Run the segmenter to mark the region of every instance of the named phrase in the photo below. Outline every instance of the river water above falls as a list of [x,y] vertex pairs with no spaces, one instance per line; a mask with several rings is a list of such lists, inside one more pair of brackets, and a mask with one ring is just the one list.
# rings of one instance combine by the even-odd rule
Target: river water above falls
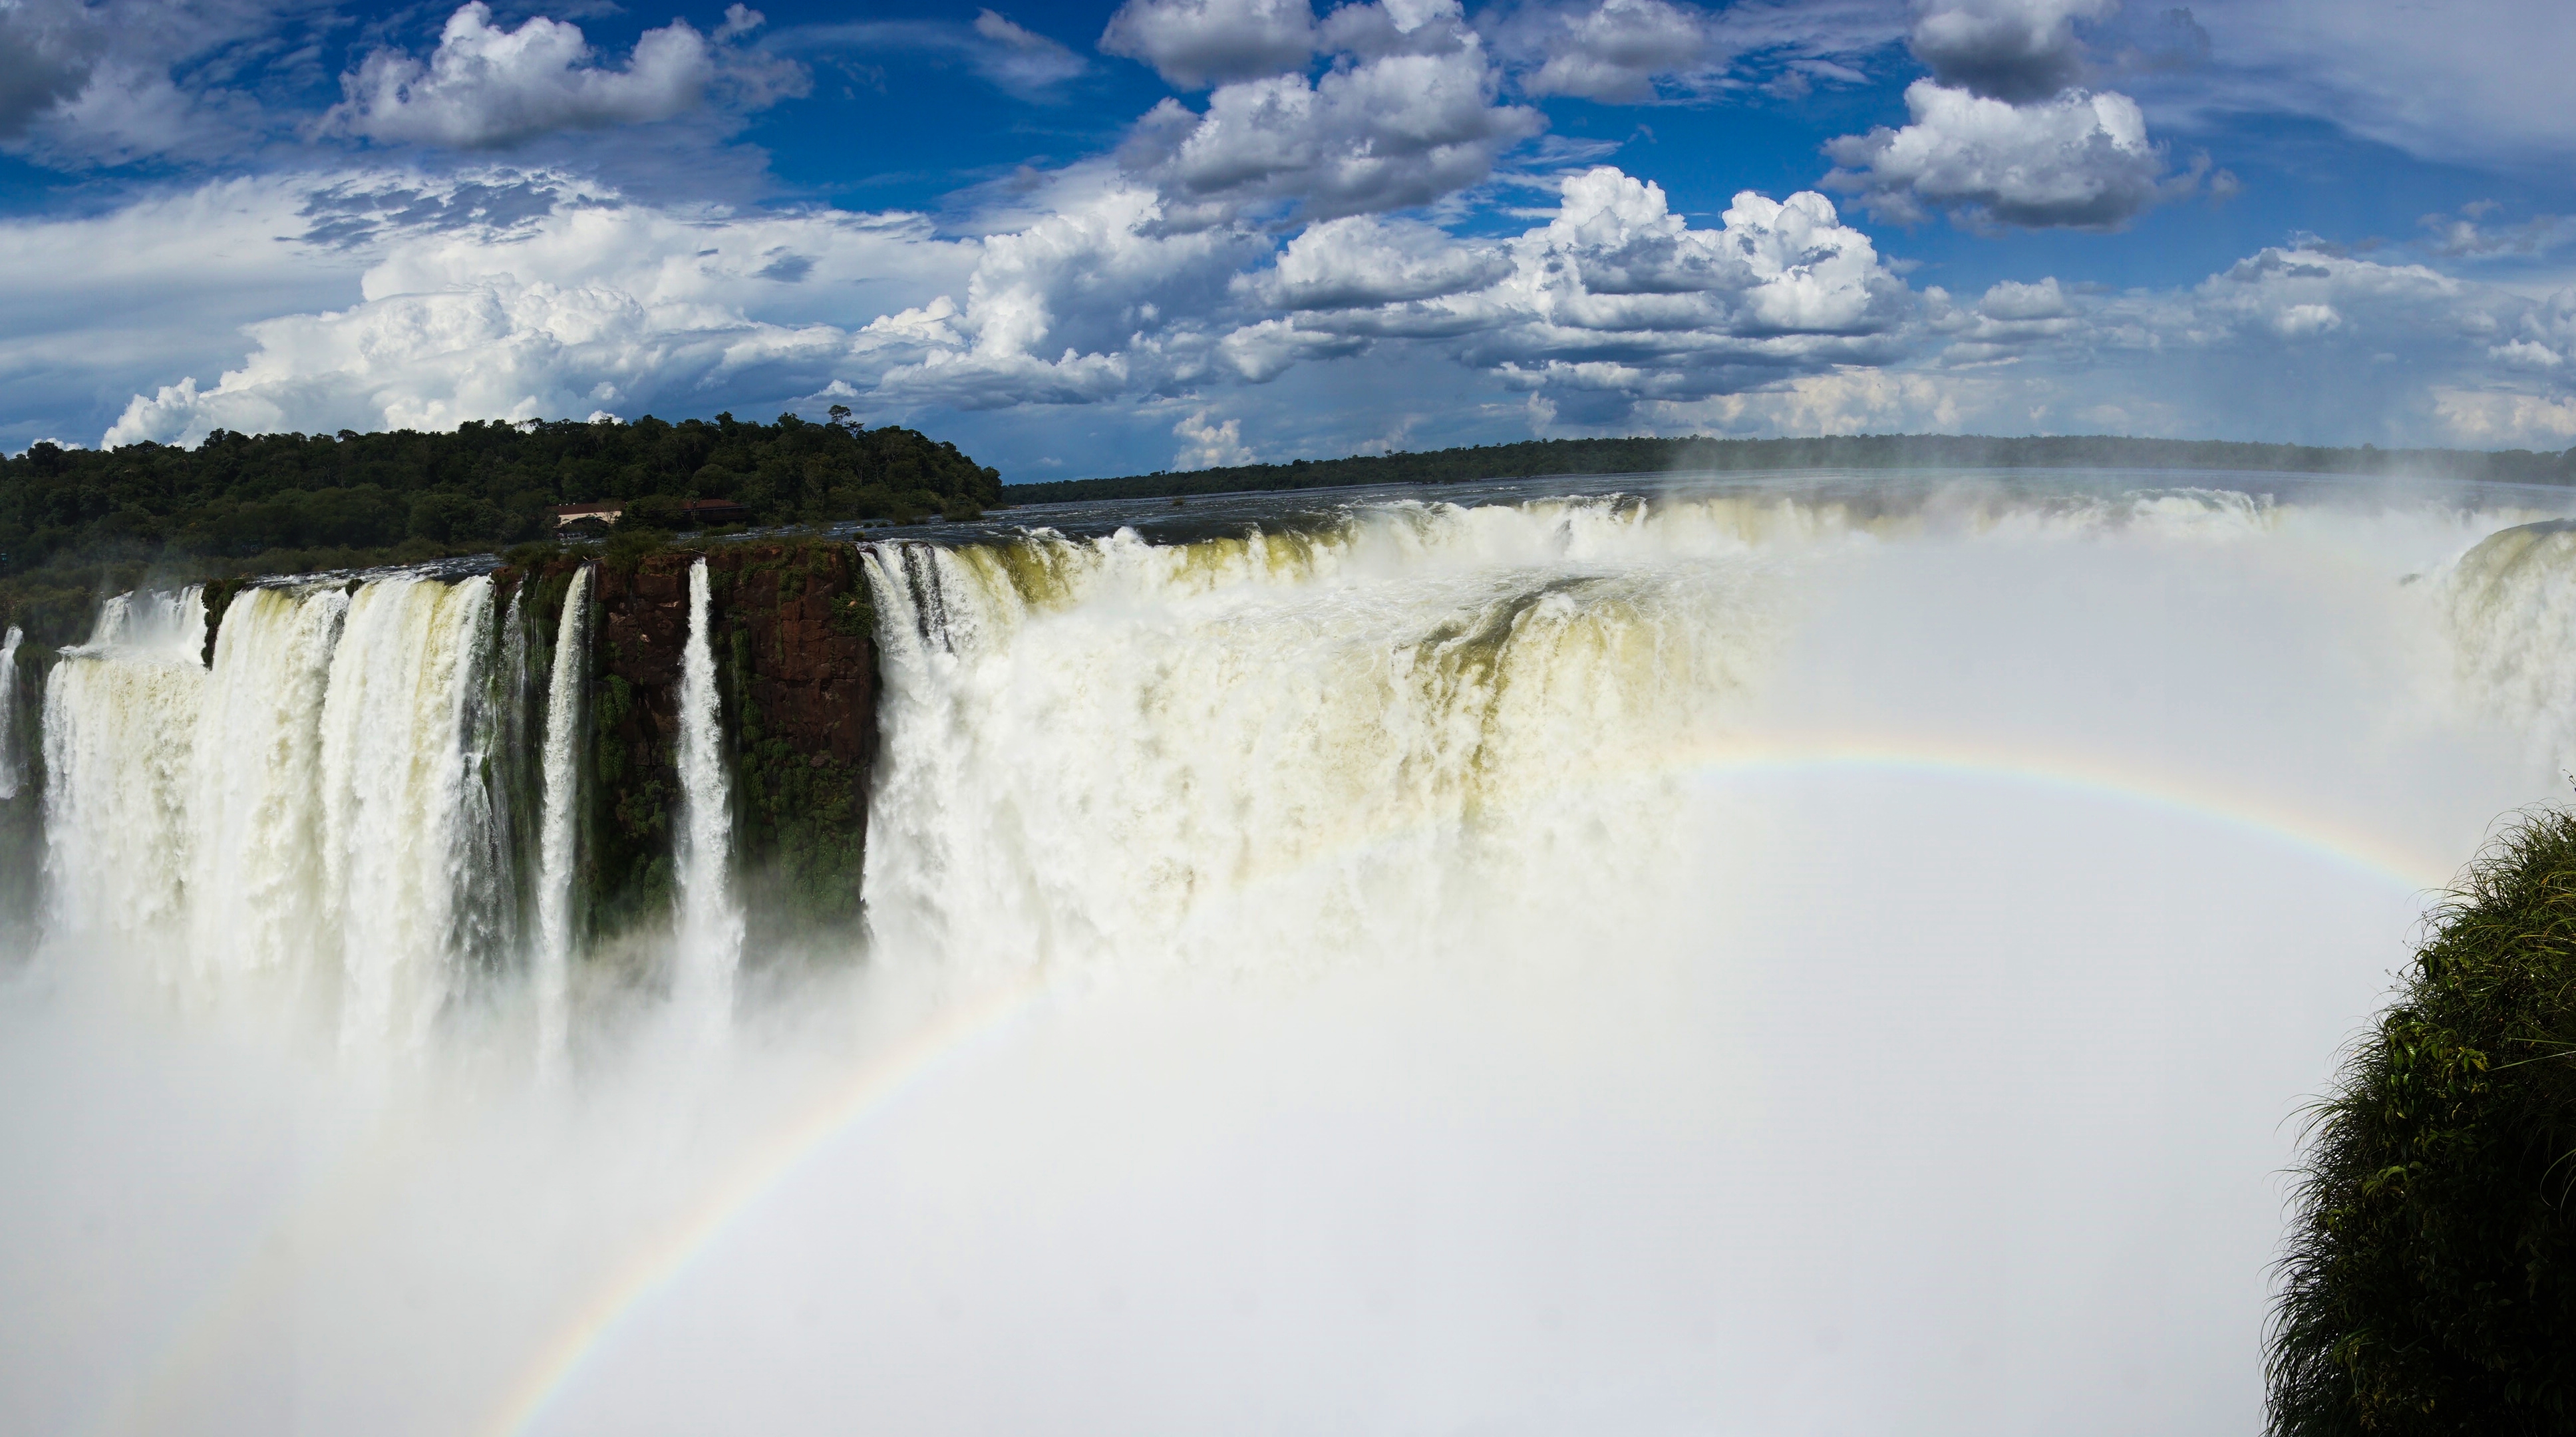
[[[2260,1428],[2260,1337],[2298,1112],[2383,995],[2433,894],[2505,810],[2562,797],[2576,756],[2576,543],[2559,490],[2379,488],[2245,475],[1559,482],[1063,508],[758,567],[749,559],[275,583],[224,597],[212,645],[198,591],[116,596],[87,642],[0,671],[36,688],[0,694],[0,815],[26,828],[29,951],[0,980],[0,1429],[57,1432],[1210,1432],[2250,1433]],[[847,776],[859,809],[812,825]]]

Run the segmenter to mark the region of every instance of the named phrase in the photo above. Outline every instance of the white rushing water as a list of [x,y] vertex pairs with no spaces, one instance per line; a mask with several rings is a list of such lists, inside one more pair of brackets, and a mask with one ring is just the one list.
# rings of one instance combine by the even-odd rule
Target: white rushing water
[[718,1031],[731,1014],[734,982],[745,924],[732,892],[730,876],[731,788],[724,761],[716,675],[710,640],[710,578],[704,558],[690,567],[688,596],[689,618],[679,693],[677,759],[680,788],[679,820],[674,841],[674,869],[677,880],[677,947],[674,1002],[683,1017],[696,1016],[707,1031]]
[[249,588],[233,597],[208,667],[199,594],[117,596],[104,603],[96,635],[55,665],[46,698],[48,860],[59,932],[141,946],[156,979],[200,1000],[220,1000],[228,982],[258,976],[267,990],[331,1004],[342,1044],[357,1051],[417,1046],[445,1003],[464,957],[454,922],[495,852],[467,722],[492,624],[489,583],[394,578],[357,587]]
[[574,945],[575,892],[581,799],[579,757],[585,716],[583,683],[586,667],[592,569],[585,565],[571,577],[557,627],[546,700],[542,763],[541,827],[535,986],[541,1070],[550,1076],[562,1071],[568,1044],[570,967]]
[[194,840],[188,818],[197,716],[206,678],[197,653],[203,642],[202,591],[192,588],[173,594],[119,595],[104,601],[91,638],[55,666],[48,680],[44,711],[47,861],[57,921],[71,930],[105,930],[136,939],[180,920],[184,898],[183,877]]
[[16,685],[19,649],[23,636],[20,628],[12,624],[0,638],[0,800],[15,798],[21,783],[21,765],[15,745]]
[[[1133,537],[862,549],[884,684],[866,856],[867,948],[792,967],[748,951],[732,847],[709,573],[692,568],[678,710],[672,954],[577,944],[587,570],[567,593],[530,752],[529,922],[514,940],[505,881],[508,726],[476,706],[524,681],[488,584],[390,581],[240,594],[204,668],[178,600],[129,603],[47,683],[47,856],[61,917],[30,978],[0,993],[0,1429],[581,1433],[1331,1430],[1999,1434],[2249,1432],[2261,1427],[2260,1335],[2299,1108],[2383,996],[2437,884],[2507,809],[2563,796],[2576,710],[2576,546],[2534,521],[2554,499],[1959,483],[1488,505],[1376,504],[1313,532],[1154,546]],[[338,1041],[315,1053],[225,1036],[170,990],[320,1012]],[[353,1094],[351,1048],[411,1053],[412,1067]]]

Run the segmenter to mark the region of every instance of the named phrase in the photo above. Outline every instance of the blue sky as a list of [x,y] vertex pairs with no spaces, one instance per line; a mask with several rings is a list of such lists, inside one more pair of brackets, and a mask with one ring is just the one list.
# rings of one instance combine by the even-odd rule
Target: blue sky
[[1016,480],[1585,433],[2085,432],[2558,449],[2576,442],[2576,123],[2557,95],[2576,61],[2576,9],[2515,0],[2430,5],[2229,0],[2187,8],[2097,0],[1849,0],[1703,6],[1675,0],[1383,0],[1318,9],[1300,0],[1128,0],[1124,5],[778,5],[629,10],[607,0],[367,7],[316,0],[0,0],[0,445],[194,441],[208,431],[451,426],[466,419],[854,411],[951,437]]

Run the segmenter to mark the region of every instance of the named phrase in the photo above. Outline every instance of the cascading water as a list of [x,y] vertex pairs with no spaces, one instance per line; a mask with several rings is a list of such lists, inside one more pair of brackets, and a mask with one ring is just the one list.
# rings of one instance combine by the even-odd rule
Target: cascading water
[[[2517,509],[2222,489],[2141,491],[1976,481],[1353,507],[1341,521],[1179,544],[1054,536],[860,550],[882,667],[865,854],[867,950],[734,989],[744,921],[729,809],[775,824],[839,769],[763,749],[817,686],[718,687],[716,620],[757,656],[833,641],[840,596],[750,628],[746,572],[582,570],[512,590],[411,578],[247,589],[227,607],[209,669],[186,595],[115,600],[45,685],[47,861],[61,912],[37,983],[0,983],[0,1286],[0,1424],[33,1430],[844,1431],[854,1410],[901,1431],[1220,1430],[1253,1409],[1288,1430],[2241,1431],[2258,1427],[2260,1324],[2292,1114],[2403,959],[2425,894],[2498,812],[2558,787],[2521,747],[2576,732],[2563,632],[2576,608],[2576,555]],[[407,1049],[380,1085],[346,1083],[352,1054],[229,1047],[184,1004],[69,1001],[125,964],[182,989],[317,1007],[348,1050]],[[672,920],[591,934],[584,867],[612,822],[666,841]],[[763,1041],[698,1042],[733,1021]]]
[[2483,539],[2439,574],[2435,584],[2455,646],[2459,676],[2472,703],[2507,720],[2529,736],[2536,749],[2562,769],[2576,768],[2576,523],[2560,520],[2507,527]]
[[473,825],[489,813],[469,799],[463,737],[482,627],[490,620],[490,585],[479,577],[454,585],[404,578],[368,585],[353,596],[322,704],[323,883],[340,915],[344,1047],[417,1042],[447,996],[454,976],[447,961],[461,865],[481,845]]
[[328,832],[323,804],[326,697],[351,599],[345,589],[335,586],[303,590],[252,587],[236,595],[225,612],[188,753],[194,774],[187,815],[191,841],[187,896],[189,950],[195,974],[204,980],[267,972],[328,1002],[339,994],[343,899],[326,884]]
[[1654,764],[1712,733],[1765,654],[1774,626],[1738,511],[1650,513],[1632,503],[1383,509],[1337,531],[1154,547],[1127,535],[1087,544],[1045,536],[995,548],[878,547],[866,556],[886,647],[885,761],[873,812],[865,889],[879,936],[954,963],[1138,960],[1310,964],[1321,946],[1397,950],[1445,941],[1464,915],[1533,900],[1603,850],[1596,835],[1670,824],[1676,791]]
[[684,1018],[693,1015],[715,1031],[729,1016],[745,923],[730,887],[731,790],[723,759],[716,675],[710,640],[710,577],[703,557],[692,564],[688,582],[688,625],[679,695],[677,760],[680,785],[680,815],[673,848],[678,888],[674,1001]]
[[16,686],[18,654],[23,635],[19,626],[11,625],[0,639],[0,801],[15,798],[21,783],[21,768],[15,744]]
[[48,678],[44,712],[47,863],[56,920],[67,929],[111,931],[130,939],[153,933],[182,918],[186,867],[195,845],[188,814],[198,710],[206,679],[198,654],[203,634],[202,591],[193,587],[176,594],[124,594],[105,600],[89,641],[67,652]]
[[562,1072],[568,1047],[570,968],[574,944],[574,885],[577,871],[580,797],[579,753],[584,711],[591,569],[585,565],[572,576],[558,622],[545,705],[534,987],[539,1038],[538,1059],[541,1075]]

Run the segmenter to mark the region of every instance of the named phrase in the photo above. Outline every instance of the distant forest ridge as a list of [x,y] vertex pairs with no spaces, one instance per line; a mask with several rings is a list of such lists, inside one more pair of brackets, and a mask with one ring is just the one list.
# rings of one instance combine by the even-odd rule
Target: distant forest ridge
[[2419,477],[2492,482],[2576,484],[2576,449],[2560,452],[2344,448],[2225,441],[2142,439],[2107,436],[2029,437],[1866,435],[1821,438],[1729,439],[1644,437],[1540,440],[1439,450],[1005,486],[1005,501],[1018,504],[1393,484],[1433,484],[1528,477],[1697,471],[1746,472],[1831,469],[1890,470],[1934,468],[2206,470]]

